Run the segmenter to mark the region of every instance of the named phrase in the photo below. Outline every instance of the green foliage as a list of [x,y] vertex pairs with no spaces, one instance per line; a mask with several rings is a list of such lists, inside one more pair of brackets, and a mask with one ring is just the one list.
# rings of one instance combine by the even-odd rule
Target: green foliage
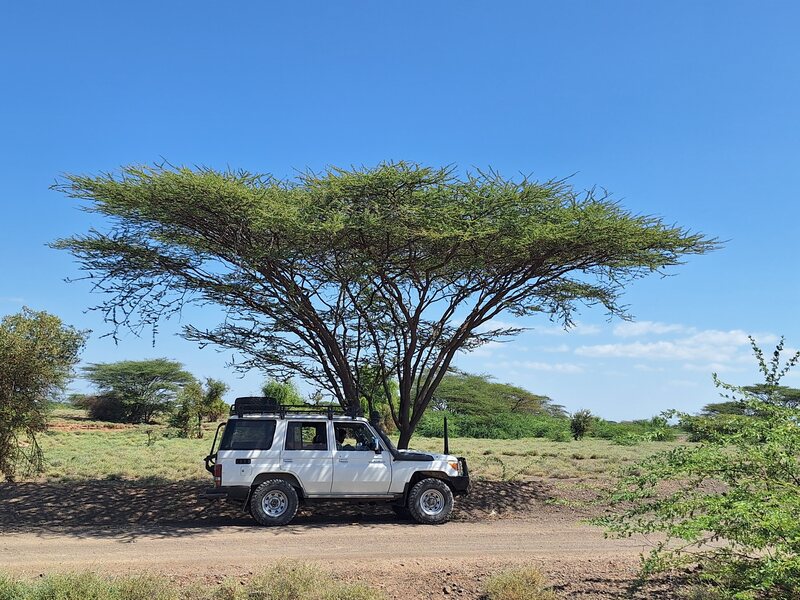
[[593,417],[590,411],[586,409],[582,409],[574,412],[570,419],[570,431],[573,439],[578,440],[582,439],[587,434],[591,427],[593,421]]
[[278,403],[283,405],[300,406],[306,403],[291,380],[281,382],[274,380],[268,380],[262,387],[262,394],[267,397],[274,399]]
[[19,467],[32,473],[42,470],[42,455],[36,436],[46,429],[46,418],[49,405],[64,389],[71,376],[87,334],[65,325],[57,316],[24,308],[20,313],[4,317],[0,323],[0,473],[7,479],[13,479]]
[[522,388],[508,384],[503,384],[492,381],[490,376],[453,371],[443,378],[435,393],[432,405],[435,409],[425,414],[416,429],[420,435],[433,437],[443,435],[443,420],[447,415],[450,435],[456,436],[497,439],[517,439],[525,437],[543,437],[564,426],[563,409],[558,405],[553,404],[550,398],[532,393]]
[[646,420],[638,420],[617,422],[607,421],[594,416],[589,433],[591,437],[610,440],[622,445],[633,445],[646,441],[673,441],[676,437],[678,428],[669,424],[668,419],[662,415]]
[[537,414],[541,415],[564,416],[563,407],[553,404],[551,399],[545,396],[535,394],[518,386],[494,382],[489,375],[467,373],[459,371],[453,371],[446,374],[433,394],[432,407],[438,410],[446,410],[454,414],[489,417],[496,414],[505,413]]
[[170,411],[178,391],[185,385],[195,381],[194,377],[184,370],[179,362],[161,358],[150,360],[91,364],[83,369],[84,375],[98,390],[98,394],[86,407],[95,419],[135,423],[148,423],[157,415]]
[[211,378],[207,378],[205,384],[205,389],[200,409],[201,417],[206,419],[210,422],[218,421],[229,414],[230,406],[223,399],[224,394],[228,391],[229,387],[225,382]]
[[[779,381],[800,359],[799,352],[782,364],[783,339],[768,362],[751,337],[751,343],[765,382],[758,393],[714,379],[725,401],[741,402],[758,418],[730,415],[738,419],[736,427],[707,429],[699,445],[678,447],[643,460],[625,473],[609,500],[622,511],[597,520],[617,535],[660,532],[665,538],[644,561],[644,574],[696,563],[702,568],[691,572],[703,582],[711,583],[721,597],[743,599],[797,597],[800,593],[800,464],[800,409],[776,400],[783,394]],[[678,414],[682,420],[697,419],[688,415]]]
[[534,437],[548,437],[555,431],[567,431],[568,427],[566,419],[545,415],[511,413],[507,412],[490,415],[453,414],[448,411],[434,410],[426,413],[418,425],[417,432],[420,436],[431,437],[441,437],[443,433],[443,419],[447,416],[450,436],[454,436],[489,439],[516,439]]
[[399,445],[405,447],[457,353],[515,335],[520,329],[488,326],[500,315],[542,315],[568,324],[577,305],[598,305],[614,316],[625,313],[618,299],[628,282],[679,264],[685,256],[707,253],[718,243],[651,216],[630,213],[608,197],[574,190],[564,181],[509,180],[492,171],[457,176],[455,170],[401,162],[348,170],[332,168],[321,174],[304,173],[293,182],[242,172],[166,167],[125,167],[119,174],[71,175],[55,187],[69,196],[89,200],[88,210],[108,217],[110,226],[57,242],[54,246],[71,251],[106,298],[101,308],[112,323],[138,330],[180,312],[186,303],[221,306],[226,319],[215,328],[185,327],[187,338],[232,349],[246,358],[239,366],[259,369],[278,379],[299,375],[327,390],[342,406],[351,407],[360,401],[358,369],[367,364],[381,369],[380,381],[397,381],[398,397],[383,389],[400,432]]
[[173,411],[170,417],[170,426],[177,428],[181,437],[192,437],[203,438],[202,424],[204,415],[204,402],[205,398],[202,386],[197,381],[188,383],[178,392]]
[[[759,408],[751,406],[742,397],[705,405],[700,415],[683,417],[681,425],[684,430],[688,432],[690,441],[700,441],[722,433],[732,434],[742,427],[747,425],[747,420],[751,418],[759,418],[763,416]],[[763,404],[781,406],[792,408],[800,408],[800,389],[783,386],[777,386],[771,390],[764,384],[755,384],[742,388],[750,397],[759,399]]]
[[519,567],[490,576],[486,583],[486,597],[490,600],[557,600],[558,596],[548,585],[544,576],[536,569],[532,567]]

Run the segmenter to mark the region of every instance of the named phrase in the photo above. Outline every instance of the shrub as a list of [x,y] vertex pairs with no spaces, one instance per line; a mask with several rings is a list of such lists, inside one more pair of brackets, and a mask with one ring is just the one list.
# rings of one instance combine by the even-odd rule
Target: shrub
[[500,573],[489,578],[486,585],[486,592],[489,600],[556,600],[557,596],[554,591],[547,586],[545,579],[539,571],[531,567],[521,567]]
[[[665,537],[643,562],[643,575],[694,564],[700,567],[689,572],[701,584],[711,584],[720,597],[743,599],[764,598],[797,598],[800,594],[800,497],[800,409],[771,402],[767,398],[721,381],[714,375],[714,381],[724,398],[742,402],[759,417],[742,420],[736,429],[710,428],[698,446],[683,446],[651,456],[627,470],[609,499],[612,510],[609,515],[595,521],[619,536],[657,532]],[[800,351],[782,365],[783,339],[768,363],[751,337],[751,344],[767,389],[778,389],[781,378],[800,360]],[[682,420],[691,419],[688,415],[678,414]]]
[[572,435],[575,440],[580,440],[587,434],[591,426],[593,419],[590,411],[586,409],[582,409],[573,414],[570,419],[570,430]]
[[99,421],[120,422],[126,421],[127,409],[119,398],[112,395],[85,395],[74,400],[74,406],[87,410],[88,414],[91,419]]

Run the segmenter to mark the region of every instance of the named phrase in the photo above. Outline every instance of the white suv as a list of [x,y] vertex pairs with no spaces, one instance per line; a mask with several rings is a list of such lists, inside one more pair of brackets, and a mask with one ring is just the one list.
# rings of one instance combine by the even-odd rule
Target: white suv
[[205,498],[220,498],[243,501],[243,506],[261,525],[281,525],[291,522],[300,504],[321,500],[382,501],[389,502],[399,516],[410,516],[420,523],[437,524],[445,522],[452,512],[454,495],[466,494],[470,485],[466,459],[459,457],[397,450],[385,433],[362,417],[346,415],[332,408],[279,406],[264,398],[239,398],[235,403],[225,427],[218,449],[214,451],[220,428],[212,444],[212,451],[206,459],[206,468],[213,474],[215,487],[204,494]]

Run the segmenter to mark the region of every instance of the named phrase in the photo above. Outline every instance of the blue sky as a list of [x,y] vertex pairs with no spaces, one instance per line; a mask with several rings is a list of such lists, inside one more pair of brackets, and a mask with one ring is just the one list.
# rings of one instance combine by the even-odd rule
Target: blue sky
[[[792,2],[345,2],[205,2],[111,3],[16,2],[5,5],[0,23],[0,215],[0,315],[15,312],[23,305],[52,312],[93,333],[83,356],[86,362],[162,356],[181,359],[195,375],[220,377],[232,383],[232,395],[256,392],[262,376],[254,372],[241,379],[225,366],[228,354],[199,349],[175,336],[179,323],[165,324],[155,343],[128,335],[115,347],[99,314],[84,311],[100,301],[85,284],[62,281],[80,275],[70,256],[47,248],[47,242],[103,224],[47,188],[60,173],[95,173],[166,158],[172,163],[241,168],[288,177],[299,169],[406,159],[434,165],[491,166],[506,174],[525,172],[544,179],[571,175],[575,187],[603,186],[634,212],[653,214],[728,241],[723,249],[673,270],[674,277],[637,282],[625,295],[636,323],[606,322],[600,312],[583,311],[578,328],[566,334],[546,321],[524,322],[532,328],[515,340],[460,357],[458,366],[545,393],[571,410],[585,407],[609,418],[646,417],[670,406],[694,411],[715,397],[710,375],[713,369],[738,384],[754,380],[745,337],[751,333],[768,346],[784,333],[790,345],[799,346],[797,255],[800,177],[800,6]],[[183,319],[213,323],[213,313],[190,311]]]

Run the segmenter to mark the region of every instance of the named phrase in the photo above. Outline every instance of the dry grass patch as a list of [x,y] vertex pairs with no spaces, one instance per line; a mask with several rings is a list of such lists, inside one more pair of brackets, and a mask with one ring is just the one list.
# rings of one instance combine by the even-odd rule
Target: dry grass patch
[[486,584],[486,592],[489,600],[557,600],[558,596],[550,587],[542,574],[533,567],[521,567],[502,572],[489,578]]
[[384,595],[361,584],[352,584],[339,581],[309,565],[288,563],[280,563],[243,584],[232,580],[212,585],[196,582],[186,587],[179,587],[166,578],[149,576],[117,577],[103,577],[90,573],[56,574],[33,580],[21,580],[0,576],[0,600],[384,600]]

